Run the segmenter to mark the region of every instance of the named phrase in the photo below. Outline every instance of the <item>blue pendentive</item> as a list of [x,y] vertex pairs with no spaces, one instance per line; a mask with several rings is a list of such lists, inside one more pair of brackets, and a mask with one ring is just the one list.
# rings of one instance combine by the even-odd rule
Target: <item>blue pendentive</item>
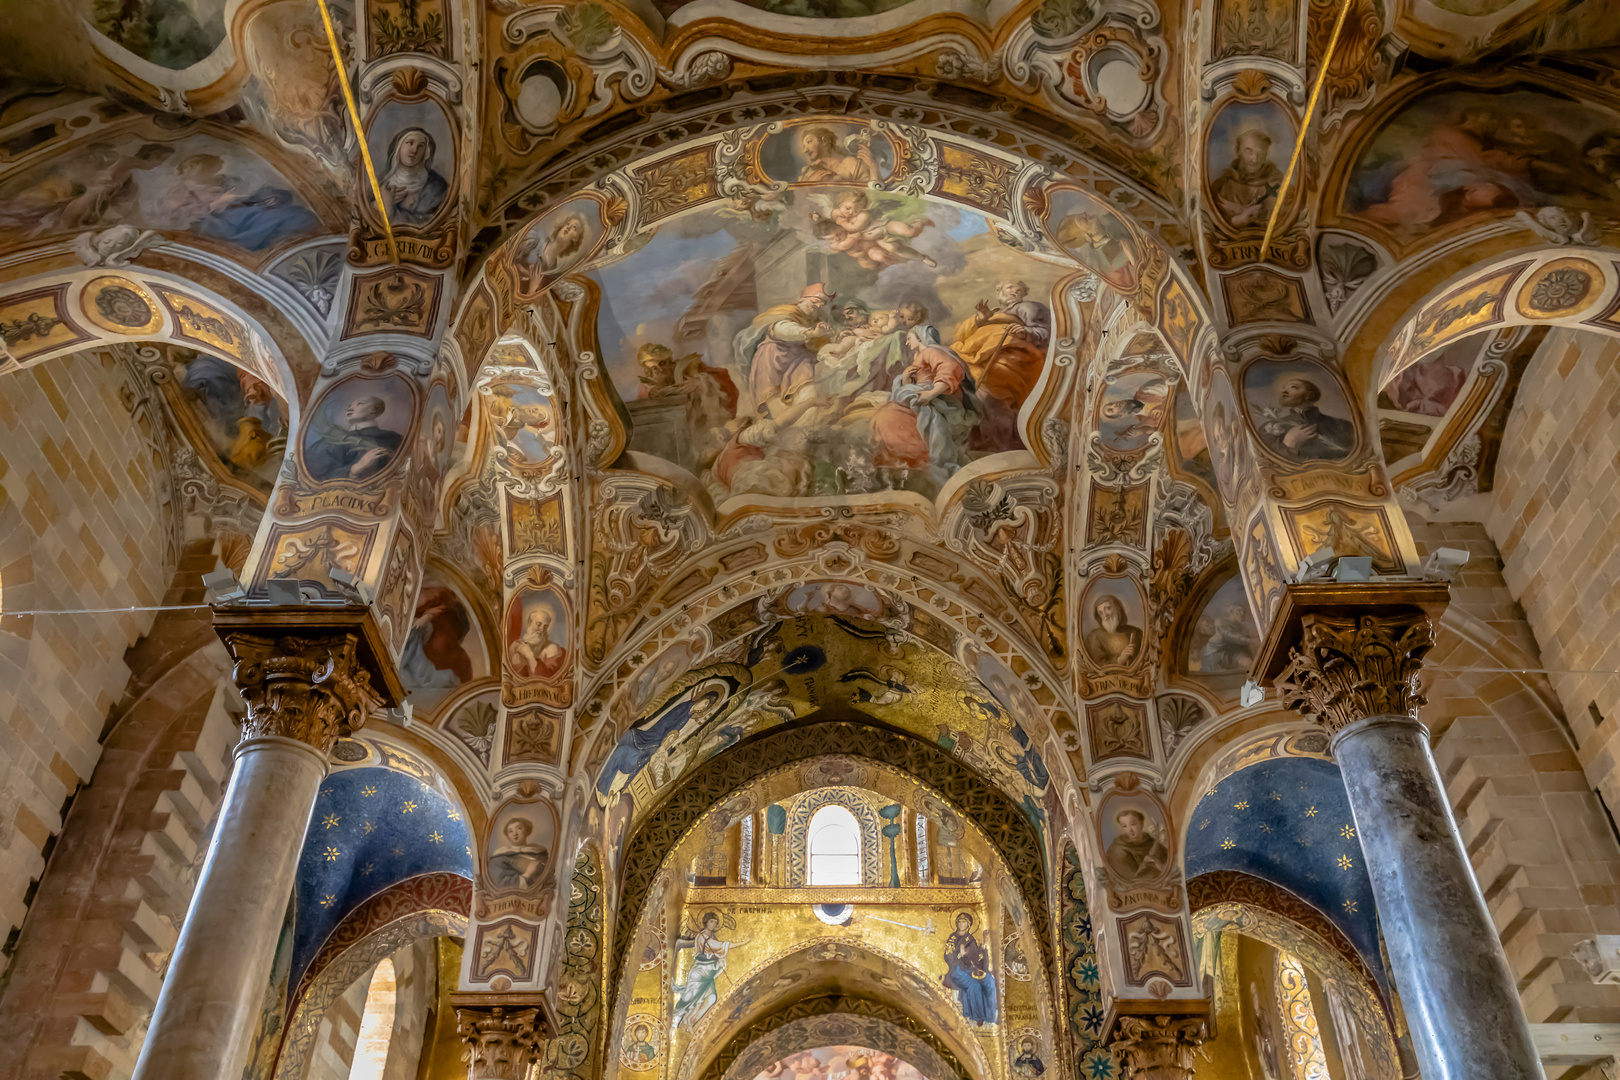
[[1340,772],[1335,764],[1312,758],[1279,758],[1251,766],[1226,777],[1199,801],[1188,825],[1186,872],[1188,879],[1216,870],[1238,870],[1284,888],[1317,908],[1347,937],[1382,984],[1387,977],[1380,957],[1374,897]]
[[387,768],[363,768],[336,772],[323,783],[299,863],[290,987],[295,987],[322,944],[343,919],[366,900],[398,882],[426,873],[449,872],[473,878],[469,833],[458,806],[417,778]]

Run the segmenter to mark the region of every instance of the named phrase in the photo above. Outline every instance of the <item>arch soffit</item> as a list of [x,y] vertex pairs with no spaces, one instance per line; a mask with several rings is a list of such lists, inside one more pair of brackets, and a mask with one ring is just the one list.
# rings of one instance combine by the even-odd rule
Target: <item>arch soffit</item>
[[[1044,873],[1049,862],[1044,839],[1017,804],[1002,791],[938,747],[875,722],[825,710],[785,728],[774,728],[715,756],[677,785],[634,829],[622,849],[613,960],[608,985],[619,998],[626,957],[667,856],[711,808],[755,780],[783,766],[825,756],[854,757],[908,773],[933,790],[980,831],[1005,862],[1019,888],[1032,927],[1048,925],[1048,899]],[[1052,963],[1052,945],[1047,934],[1036,934],[1048,966]]]
[[304,332],[290,321],[280,303],[268,300],[241,281],[174,259],[173,269],[158,270],[136,265],[50,270],[0,284],[0,321],[36,329],[10,334],[0,349],[0,372],[21,370],[66,355],[117,343],[163,342],[213,354],[269,385],[288,405],[291,425],[296,429],[304,400],[316,377],[318,365]]
[[[902,641],[966,667],[971,689],[975,684],[1026,727],[1033,746],[1046,756],[1047,735],[1073,728],[1074,709],[1068,697],[1066,680],[1022,634],[1004,623],[987,618],[973,596],[957,596],[958,590],[925,577],[836,557],[828,574],[828,551],[811,551],[795,560],[772,563],[772,574],[765,582],[746,568],[713,580],[704,593],[664,601],[649,608],[660,621],[617,647],[615,657],[642,658],[640,664],[612,664],[587,695],[581,716],[605,716],[609,719],[577,735],[571,760],[588,761],[606,753],[629,726],[652,717],[668,698],[670,681],[653,684],[666,657],[681,673],[714,663],[769,626],[803,616],[785,607],[796,588],[848,584],[871,590],[886,606],[873,627],[884,634],[876,661],[899,662],[903,654],[887,651]],[[935,628],[942,628],[954,637],[949,650]],[[1029,718],[1044,719],[1044,729],[1027,723]],[[995,689],[986,684],[987,677],[1000,681]],[[721,548],[717,557],[723,561],[730,552]],[[947,553],[928,546],[936,558]],[[919,612],[930,621],[922,625]]]
[[805,998],[762,1017],[732,1037],[701,1072],[696,1080],[750,1080],[774,1060],[805,1050],[820,1048],[857,1030],[861,1045],[886,1052],[912,1065],[925,1076],[939,1080],[968,1080],[953,1056],[931,1031],[894,1005],[884,1001],[844,994]]
[[1166,801],[1181,836],[1187,836],[1198,801],[1230,775],[1259,762],[1287,757],[1307,757],[1332,762],[1328,736],[1320,727],[1294,714],[1279,711],[1273,701],[1250,710],[1238,710],[1211,723],[1197,754],[1186,759]]
[[1231,928],[1281,950],[1291,951],[1320,974],[1332,978],[1348,990],[1347,1002],[1364,1032],[1379,1032],[1378,1049],[1386,1071],[1399,1072],[1398,1055],[1393,1034],[1398,1028],[1395,1010],[1354,948],[1325,918],[1285,889],[1238,872],[1222,871],[1195,877],[1188,884],[1193,933],[1197,936]]
[[[871,945],[842,938],[824,937],[798,942],[757,964],[711,1011],[718,1019],[720,1008],[733,1000],[746,1010],[734,1021],[689,1043],[677,1070],[678,1080],[721,1076],[750,1043],[784,1024],[843,1002],[861,1002],[855,1008],[864,1013],[886,1004],[885,1018],[922,1039],[964,1077],[988,1074],[983,1052],[971,1035],[953,1027],[952,1018],[961,1016],[935,983],[905,959]],[[815,960],[816,974],[813,980],[772,997],[766,985],[776,977],[778,966],[814,949],[823,951]],[[884,985],[845,990],[845,983],[858,988],[874,979],[874,970],[898,971],[906,985],[906,992],[880,998]]]
[[367,900],[335,928],[296,987],[288,987],[289,1012],[274,1071],[274,1080],[291,1080],[302,1076],[321,1022],[329,1008],[357,978],[378,961],[421,939],[442,936],[463,937],[472,903],[472,882],[454,873],[433,873],[399,882]]

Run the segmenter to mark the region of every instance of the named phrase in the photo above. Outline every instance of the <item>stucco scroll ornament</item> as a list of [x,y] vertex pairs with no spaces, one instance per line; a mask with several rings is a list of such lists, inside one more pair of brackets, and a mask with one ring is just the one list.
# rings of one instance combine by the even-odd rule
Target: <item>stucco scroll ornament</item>
[[1164,461],[1164,439],[1161,433],[1155,432],[1149,436],[1144,450],[1126,454],[1113,451],[1103,443],[1103,432],[1094,430],[1087,434],[1086,453],[1086,466],[1093,479],[1102,484],[1111,485],[1144,483],[1158,471]]
[[241,722],[244,739],[273,735],[294,739],[328,754],[337,738],[347,736],[364,725],[370,711],[380,705],[369,676],[357,659],[358,638],[352,631],[313,636],[269,636],[238,631],[221,635],[236,664],[232,676],[249,709]]
[[948,545],[996,574],[1003,586],[1030,608],[1043,609],[1051,602],[1061,576],[1061,560],[1053,553],[1058,541],[1055,526],[1055,484],[1045,477],[1034,475],[1004,484],[980,480],[969,483],[959,503],[960,514],[948,523]]
[[1301,644],[1290,651],[1290,660],[1276,681],[1284,707],[1311,715],[1335,735],[1358,720],[1374,716],[1414,716],[1425,701],[1417,686],[1423,658],[1436,642],[1431,617],[1418,612],[1405,615],[1366,615],[1354,618],[1313,615],[1304,616]]
[[926,129],[916,126],[878,122],[875,126],[876,130],[889,134],[903,145],[906,172],[904,178],[895,189],[900,194],[920,196],[937,188],[940,176],[940,154],[938,144]]
[[530,1067],[541,1060],[549,1042],[539,1034],[544,1023],[537,1008],[510,1008],[497,1005],[488,1007],[457,1007],[458,1033],[466,1047],[461,1058],[468,1066],[468,1080],[521,1080],[529,1074]]
[[616,97],[604,89],[615,85],[620,95],[626,101],[640,100],[657,86],[657,64],[649,50],[637,39],[612,23],[611,16],[582,11],[590,6],[556,4],[533,7],[520,7],[515,3],[500,3],[497,9],[516,10],[505,19],[502,32],[506,42],[514,46],[544,35],[550,35],[567,44],[592,69],[599,91],[583,113],[588,118],[612,106]]
[[1122,1080],[1192,1080],[1195,1056],[1208,1056],[1202,1045],[1208,1036],[1208,1023],[1203,1016],[1162,1015],[1158,1016],[1125,1016],[1120,1018],[1110,1045],[1120,1060]]

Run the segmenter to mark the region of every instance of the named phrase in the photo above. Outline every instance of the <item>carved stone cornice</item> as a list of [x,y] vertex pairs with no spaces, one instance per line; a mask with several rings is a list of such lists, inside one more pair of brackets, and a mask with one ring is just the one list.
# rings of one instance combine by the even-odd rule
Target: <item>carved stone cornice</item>
[[1424,702],[1416,684],[1424,655],[1435,645],[1434,626],[1450,600],[1446,583],[1398,580],[1363,583],[1318,582],[1289,584],[1251,670],[1251,677],[1260,684],[1276,681],[1283,706],[1312,716],[1335,734],[1364,717],[1383,715],[1414,716]]
[[465,1046],[462,1059],[468,1066],[468,1080],[525,1080],[531,1065],[540,1061],[545,1053],[552,1025],[539,1003],[528,1004],[520,1000],[532,995],[491,995],[458,993],[450,996],[456,1011],[459,1035]]
[[273,735],[294,739],[328,755],[335,740],[362,726],[373,709],[394,706],[404,695],[390,654],[369,607],[292,606],[215,608],[214,627],[236,664],[232,676],[248,707],[242,723],[244,739]]
[[1426,613],[1341,618],[1311,614],[1302,619],[1302,643],[1291,651],[1288,663],[1277,679],[1282,706],[1311,715],[1334,734],[1368,716],[1401,715],[1414,717],[1425,701],[1417,686],[1423,657],[1435,644],[1433,623]]
[[1109,1043],[1120,1064],[1120,1080],[1191,1080],[1194,1073],[1194,1061],[1208,1035],[1208,1019],[1202,1015],[1169,1014],[1165,1015],[1125,1015],[1118,1018]]

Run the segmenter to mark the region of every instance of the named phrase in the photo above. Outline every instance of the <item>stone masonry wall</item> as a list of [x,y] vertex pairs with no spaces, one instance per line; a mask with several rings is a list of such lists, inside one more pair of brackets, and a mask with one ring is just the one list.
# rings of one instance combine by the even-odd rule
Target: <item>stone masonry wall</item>
[[1420,714],[1435,736],[1434,751],[1465,845],[1517,981],[1527,1018],[1533,1023],[1620,1022],[1620,987],[1596,985],[1571,957],[1572,945],[1597,933],[1620,934],[1620,846],[1575,747],[1558,700],[1547,677],[1522,670],[1542,667],[1535,639],[1503,576],[1501,560],[1483,524],[1429,524],[1414,519],[1410,523],[1421,556],[1440,546],[1466,549],[1471,558],[1453,585],[1451,602],[1425,666],[1424,683],[1428,704]]
[[158,467],[120,395],[121,378],[112,360],[83,354],[0,377],[0,740],[0,939],[13,934],[23,921],[30,884],[42,874],[46,844],[61,829],[64,804],[97,765],[103,724],[131,678],[124,654],[151,626],[153,613],[26,616],[13,611],[124,608],[157,604],[166,587],[164,515],[158,501]]
[[1611,809],[1620,809],[1620,629],[1620,377],[1620,341],[1586,332],[1553,330],[1525,372],[1504,431],[1487,526],[1502,553],[1506,583],[1523,608],[1586,767]]

